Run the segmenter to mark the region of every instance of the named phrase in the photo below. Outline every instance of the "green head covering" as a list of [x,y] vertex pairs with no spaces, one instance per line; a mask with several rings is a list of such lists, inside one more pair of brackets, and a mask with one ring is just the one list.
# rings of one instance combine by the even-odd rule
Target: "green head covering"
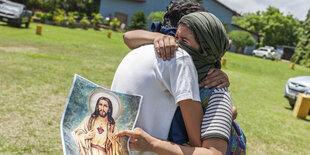
[[197,50],[189,46],[182,43],[178,42],[179,46],[188,52],[191,56],[198,72],[198,77],[200,82],[205,76],[209,69],[214,68],[220,68],[221,64],[220,62],[221,58],[225,53],[229,46],[229,42],[224,26],[218,18],[212,14],[207,12],[195,12],[182,17],[178,23],[184,23],[189,26],[189,28],[194,32],[197,41],[200,46],[200,51]]

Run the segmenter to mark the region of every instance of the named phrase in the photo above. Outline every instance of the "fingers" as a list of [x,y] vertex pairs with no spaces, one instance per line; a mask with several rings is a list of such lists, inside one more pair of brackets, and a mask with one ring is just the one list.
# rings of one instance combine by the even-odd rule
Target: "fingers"
[[[212,87],[227,81],[228,80],[224,80],[225,77],[221,75],[217,75],[211,74],[213,75],[209,75],[200,82],[199,86],[202,87],[208,85],[209,85],[211,86],[207,88],[209,88]],[[215,83],[216,85],[214,85]]]
[[208,88],[215,87],[213,86],[218,86],[217,88],[229,87],[230,83],[229,82],[224,76],[220,75],[219,76],[213,77],[206,79],[199,83],[199,87],[203,87],[207,89]]
[[207,89],[218,85],[222,83],[221,82],[220,80],[211,81],[207,80],[208,81],[204,81],[199,84],[201,88],[202,87],[203,87]]
[[217,86],[218,89],[226,87],[229,87],[230,83],[228,82],[224,82],[220,84]]
[[116,135],[120,137],[123,136],[127,136],[133,138],[131,137],[136,138],[142,134],[140,133],[144,133],[144,131],[140,128],[136,127],[138,128],[134,128],[133,132],[132,130],[125,130],[118,133]]
[[154,41],[154,46],[156,50],[156,52],[159,58],[162,58],[162,55],[159,48],[159,42],[158,41]]
[[133,138],[137,137],[137,135],[134,131],[128,130],[124,130],[126,131],[122,131],[116,134],[116,136],[120,137],[123,136],[127,136],[131,138]]
[[165,59],[167,58],[164,46],[164,41],[162,40],[158,40],[159,46],[159,52],[160,52],[163,59],[163,60],[167,60]]
[[199,84],[200,87],[209,88],[216,86],[217,86],[217,88],[229,87],[230,85],[230,83],[227,74],[222,71],[219,69],[213,68],[208,71],[207,75]]
[[175,52],[178,47],[178,46],[175,41],[175,38],[171,36],[167,35],[166,35],[159,37],[155,39],[154,40],[154,45],[159,58],[163,58],[164,62],[166,60],[169,60],[173,58]]
[[170,36],[169,36],[166,41],[167,41],[165,45],[166,47],[166,52],[170,54],[167,54],[167,60],[169,60],[173,58],[174,56],[174,54],[176,50],[178,47],[178,46],[175,41],[175,38]]
[[206,79],[218,76],[222,74],[222,71],[220,69],[214,68],[212,68],[208,71],[207,76],[205,79]]
[[207,74],[208,75],[212,74],[216,69],[217,68],[213,68],[209,69],[209,70]]

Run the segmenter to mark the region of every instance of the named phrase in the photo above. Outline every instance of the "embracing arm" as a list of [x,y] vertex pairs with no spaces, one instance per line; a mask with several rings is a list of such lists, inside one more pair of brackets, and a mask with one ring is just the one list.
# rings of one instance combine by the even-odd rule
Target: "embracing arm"
[[156,32],[152,32],[144,30],[132,30],[134,31],[129,31],[123,34],[123,38],[125,43],[130,49],[134,49],[146,44],[154,44],[155,48],[159,58],[163,58],[165,60],[170,60],[174,55],[175,50],[179,47],[178,46],[175,41],[175,37]]
[[129,31],[123,34],[123,38],[125,43],[130,49],[134,49],[145,44],[153,44],[155,38],[163,35],[163,34],[155,32],[152,32],[144,30],[132,30],[134,31]]
[[200,155],[202,154],[207,155],[224,155],[226,152],[227,144],[224,140],[216,138],[210,138],[210,139],[203,141],[202,147],[193,147],[178,145],[175,144],[167,141],[156,139],[155,140],[153,144],[153,152],[154,152],[161,155]]
[[183,100],[179,102],[178,103],[180,107],[182,115],[185,125],[189,140],[191,146],[201,146],[201,125],[203,114],[203,110],[201,105],[200,102],[191,100],[192,99],[187,99],[189,100]]
[[204,140],[202,144],[202,147],[197,147],[183,146],[175,144],[174,143],[159,139],[153,137],[141,129],[139,128],[135,128],[134,131],[127,130],[119,133],[118,136],[128,136],[131,138],[130,141],[130,147],[136,150],[141,151],[143,152],[148,151],[156,153],[160,155],[189,155],[187,154],[194,155],[199,155],[203,154],[208,155],[223,155],[226,153],[227,143],[226,141],[218,138],[212,138]]

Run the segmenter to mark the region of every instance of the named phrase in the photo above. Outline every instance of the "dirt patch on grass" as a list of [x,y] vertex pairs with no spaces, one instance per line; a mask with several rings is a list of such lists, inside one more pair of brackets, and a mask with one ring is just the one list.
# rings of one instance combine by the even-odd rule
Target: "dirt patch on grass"
[[4,47],[0,46],[0,51],[9,52],[36,52],[40,49],[33,47],[29,46],[13,47]]

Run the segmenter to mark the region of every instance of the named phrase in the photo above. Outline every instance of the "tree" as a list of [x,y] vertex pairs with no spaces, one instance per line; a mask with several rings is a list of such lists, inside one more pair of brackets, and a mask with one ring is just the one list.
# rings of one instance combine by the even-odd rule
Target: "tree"
[[307,66],[305,67],[310,67],[310,10],[309,8],[307,15],[307,17],[302,26],[302,29],[299,38],[300,38],[296,48],[295,51],[294,55],[292,56],[291,61],[296,63],[299,64]]
[[157,11],[159,12],[154,12],[150,13],[150,16],[149,14],[148,19],[151,19],[153,23],[154,22],[163,22],[163,18],[165,14],[165,12],[161,11]]
[[146,29],[147,28],[146,24],[147,24],[145,13],[142,11],[137,11],[136,14],[135,12],[131,18],[131,22],[128,27],[128,30],[142,29]]
[[259,12],[255,13],[257,14],[246,14],[242,16],[233,16],[233,23],[247,29],[248,30],[256,32],[262,35],[263,33],[262,31],[264,26],[262,20],[261,16]]
[[234,17],[233,19],[233,23],[238,25],[249,30],[257,32],[259,34],[264,36],[264,39],[258,42],[262,45],[267,45],[276,47],[277,45],[281,45],[296,46],[298,39],[300,22],[291,15],[284,16],[279,10],[280,9],[270,6],[269,6],[266,11],[254,13],[246,14],[245,13],[244,17]]
[[276,47],[277,45],[281,45],[296,46],[296,45],[298,41],[298,37],[300,30],[299,31],[300,22],[296,19],[295,19],[290,15],[284,16],[281,12],[280,14],[279,9],[270,6],[267,10],[267,11],[262,13],[263,15],[262,19],[263,23],[265,23],[263,30],[264,34],[264,39],[263,44],[266,45],[270,45]]
[[246,46],[253,46],[255,42],[254,38],[252,36],[249,32],[237,30],[233,30],[235,31],[232,31],[228,34],[229,38],[230,39],[231,39],[233,44],[234,44],[236,48],[235,47],[235,51],[240,52],[238,51]]

